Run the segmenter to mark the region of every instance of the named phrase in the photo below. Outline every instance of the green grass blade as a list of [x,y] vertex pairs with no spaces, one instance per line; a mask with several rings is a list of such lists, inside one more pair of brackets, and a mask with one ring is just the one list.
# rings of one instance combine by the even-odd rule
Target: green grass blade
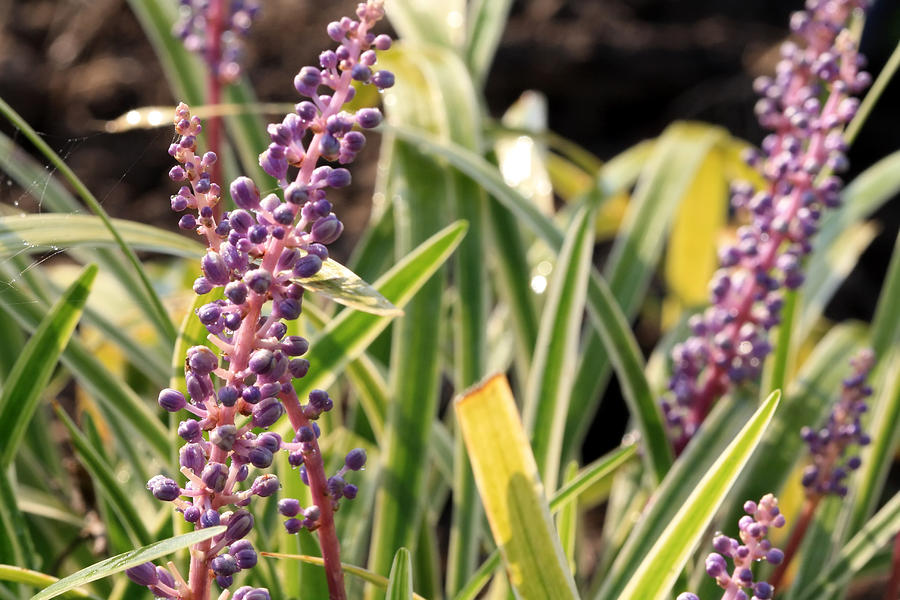
[[641,558],[640,565],[621,595],[620,600],[654,600],[668,597],[671,588],[712,518],[759,442],[774,414],[781,396],[780,391],[774,391],[769,397],[703,478],[669,525],[655,542],[647,555]]
[[386,600],[412,600],[413,596],[412,565],[409,551],[405,548],[400,548],[395,555],[391,569],[386,591]]
[[[311,346],[316,350],[308,356],[311,365],[308,376],[294,383],[300,397],[306,397],[312,389],[329,387],[351,359],[355,359],[387,326],[393,318],[352,311],[344,311],[329,322],[320,335],[311,340]],[[457,221],[436,233],[396,263],[394,267],[374,282],[374,287],[397,307],[404,308],[426,282],[451,255],[467,231],[467,223]]]
[[179,235],[155,227],[132,221],[117,219],[109,221],[118,234],[112,234],[106,223],[97,216],[69,214],[36,214],[10,217],[0,217],[0,257],[7,257],[21,253],[24,247],[30,252],[45,252],[79,246],[98,247],[115,247],[118,243],[117,237],[136,249],[156,252],[189,258],[201,258],[205,253],[205,248],[196,242]]
[[877,356],[884,356],[891,347],[896,344],[900,333],[900,233],[898,233],[888,270],[878,302],[872,324],[872,347]]
[[[561,543],[564,552],[568,563],[569,569],[573,574],[576,574],[577,562],[576,558],[578,515],[577,504],[572,503],[560,510],[557,519],[557,528]],[[568,464],[563,475],[563,483],[568,484],[576,476],[578,467],[577,462],[573,461]]]
[[[6,564],[0,564],[0,581],[6,581],[25,584],[37,588],[44,588],[58,581],[58,578],[48,575],[44,573]],[[87,598],[93,600],[99,600],[99,598],[84,591],[79,589],[72,589],[60,595],[64,598]]]
[[569,599],[579,597],[553,524],[533,456],[511,392],[503,376],[495,376],[483,385],[455,402],[457,420],[463,432],[475,476],[495,542],[499,548],[512,585],[523,598]]
[[133,250],[123,238],[99,202],[66,163],[37,133],[25,120],[4,101],[0,98],[0,113],[30,141],[38,150],[63,176],[87,205],[101,220],[138,275],[142,285],[146,304],[148,316],[162,336],[169,341],[175,341],[175,329],[161,301]]
[[465,59],[472,77],[478,87],[482,87],[488,73],[506,24],[508,14],[512,4],[512,0],[476,0],[469,2]]
[[900,493],[893,496],[841,549],[836,560],[830,564],[827,570],[820,575],[816,582],[808,587],[799,595],[798,600],[810,600],[829,597],[835,592],[845,586],[876,554],[884,546],[894,539],[900,529]]
[[[383,590],[387,589],[389,581],[387,577],[378,574],[358,566],[343,564],[340,566],[346,574],[355,576]],[[305,555],[293,555],[278,553],[264,552],[260,552],[260,556],[274,558],[294,560],[322,567],[324,567],[324,562],[321,557]],[[426,600],[421,596],[415,593],[410,597],[414,600]]]
[[152,541],[152,537],[145,523],[141,513],[134,504],[127,491],[121,486],[112,468],[100,453],[77,427],[63,409],[57,407],[56,413],[65,426],[69,433],[71,442],[75,449],[82,463],[119,518],[123,526],[128,530],[133,542],[145,545]]
[[80,318],[98,270],[95,265],[88,265],[48,312],[24,348],[0,394],[0,439],[4,440],[0,456],[0,470],[5,471],[11,464],[28,425],[40,401],[46,385]]
[[17,503],[18,489],[14,489],[6,470],[0,468],[0,531],[4,531],[4,535],[0,536],[0,561],[13,564],[34,566],[37,558],[35,547],[25,521]]
[[542,480],[548,493],[555,491],[558,482],[563,438],[574,374],[571,367],[577,359],[579,337],[586,299],[588,276],[591,270],[594,240],[594,209],[583,206],[574,217],[555,266],[553,278],[549,287],[534,357],[525,393],[523,415],[526,429],[532,431],[532,447]]
[[617,600],[636,570],[641,558],[649,554],[652,545],[673,520],[679,507],[684,505],[690,494],[696,489],[703,474],[710,470],[716,458],[722,455],[726,446],[734,440],[738,431],[748,421],[752,408],[744,397],[738,403],[727,397],[718,403],[704,422],[704,426],[692,440],[654,493],[654,501],[648,505],[636,520],[634,526],[609,569],[603,576],[602,585],[595,596],[595,600]]
[[[660,478],[666,473],[673,460],[659,409],[643,374],[643,360],[627,320],[607,285],[598,274],[593,273],[588,288],[588,304],[592,317],[600,330],[604,345],[623,387],[630,408],[637,421],[647,448],[645,459],[655,477]],[[559,251],[563,242],[563,235],[555,225],[519,193],[506,185],[496,168],[479,156],[451,142],[442,142],[419,130],[407,127],[390,126],[387,130],[415,145],[419,150],[445,158],[455,167],[474,179],[553,249]]]
[[64,593],[91,582],[109,576],[140,564],[154,560],[195,544],[211,538],[224,532],[226,528],[222,526],[215,526],[150,544],[140,548],[104,560],[79,571],[45,588],[30,600],[48,600]]
[[392,25],[404,41],[427,45],[431,44],[450,48],[461,45],[465,39],[464,21],[465,15],[465,2],[461,0],[449,0],[445,2],[418,2],[414,0],[395,0],[387,4],[387,15]]

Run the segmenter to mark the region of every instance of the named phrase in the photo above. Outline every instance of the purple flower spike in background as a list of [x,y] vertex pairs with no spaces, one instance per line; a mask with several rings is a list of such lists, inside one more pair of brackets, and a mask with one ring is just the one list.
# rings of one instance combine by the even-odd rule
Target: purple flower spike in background
[[670,395],[662,403],[669,424],[676,432],[676,447],[680,452],[706,416],[715,401],[734,386],[757,378],[771,349],[768,331],[780,321],[783,289],[796,289],[803,283],[802,260],[808,254],[823,211],[839,204],[842,181],[834,175],[847,169],[843,128],[855,115],[859,102],[853,97],[869,84],[870,76],[860,69],[865,62],[847,25],[853,10],[867,8],[868,0],[808,0],[806,10],[793,14],[791,28],[804,45],[785,42],[774,77],[760,77],[753,85],[761,97],[755,108],[761,125],[774,132],[763,140],[762,153],[752,152],[745,158],[760,172],[767,185],[757,192],[749,183],[739,182],[732,185],[732,204],[739,213],[749,217],[750,223],[738,229],[737,243],[720,248],[720,267],[711,283],[711,307],[691,320],[692,337],[673,349],[674,371],[669,385]]
[[[180,18],[174,28],[174,34],[183,41],[186,48],[203,56],[212,72],[216,73],[223,82],[234,82],[241,73],[240,61],[243,50],[243,40],[248,34],[252,24],[259,14],[260,4],[257,0],[180,0]],[[218,35],[214,41],[209,34],[210,27],[216,27]],[[214,9],[218,14],[210,16]]]
[[825,424],[817,430],[805,426],[801,433],[809,447],[812,463],[804,472],[802,482],[810,496],[819,496],[832,494],[844,497],[848,491],[844,481],[848,473],[860,467],[860,459],[858,455],[847,457],[847,450],[852,446],[866,446],[869,442],[869,437],[862,429],[860,418],[868,408],[867,399],[873,391],[866,383],[866,379],[875,363],[874,353],[867,349],[857,354],[851,362],[854,371],[843,383],[843,389],[840,397],[835,403]]

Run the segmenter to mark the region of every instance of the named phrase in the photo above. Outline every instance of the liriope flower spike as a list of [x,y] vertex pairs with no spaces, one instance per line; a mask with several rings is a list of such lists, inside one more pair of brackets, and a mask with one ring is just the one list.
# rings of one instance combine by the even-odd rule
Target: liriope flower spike
[[860,420],[863,413],[868,409],[867,399],[873,391],[865,382],[875,363],[874,353],[866,348],[850,361],[854,371],[843,383],[843,389],[840,397],[835,403],[825,424],[817,430],[807,427],[802,428],[801,434],[808,445],[812,463],[804,470],[802,482],[808,495],[817,496],[832,494],[843,497],[848,492],[844,481],[848,474],[859,467],[861,463],[859,455],[847,456],[848,449],[854,446],[866,446],[871,439],[863,430]]
[[808,253],[823,210],[837,206],[842,182],[835,174],[846,170],[846,144],[841,131],[857,112],[858,102],[853,96],[868,86],[871,77],[863,71],[864,61],[847,26],[853,10],[865,8],[868,0],[808,0],[806,10],[793,14],[790,27],[803,44],[784,43],[774,77],[759,77],[753,85],[761,97],[755,110],[762,125],[773,132],[764,139],[761,152],[750,152],[746,158],[763,176],[766,188],[756,192],[748,182],[732,185],[732,205],[751,222],[738,230],[737,243],[720,248],[720,267],[711,283],[711,307],[691,320],[692,337],[673,348],[674,371],[662,406],[676,437],[676,448],[683,448],[705,417],[714,402],[737,384],[756,379],[771,348],[767,331],[779,322],[783,289],[796,289],[803,283],[802,258]]
[[[171,502],[196,529],[225,524],[225,533],[192,547],[189,579],[154,566],[131,569],[128,576],[163,598],[207,600],[213,578],[222,589],[232,586],[236,574],[257,564],[256,551],[246,538],[253,528],[254,518],[245,508],[255,496],[272,497],[281,486],[276,476],[262,473],[249,484],[250,468],[268,469],[277,451],[289,452],[289,463],[299,469],[298,476],[309,486],[313,504],[303,509],[295,499],[285,498],[278,504],[289,533],[304,528],[318,532],[331,598],[345,598],[333,515],[341,499],[353,500],[358,488],[343,477],[364,467],[366,455],[362,449],[351,450],[337,474],[327,478],[318,441],[321,432],[316,420],[335,405],[325,390],[313,390],[302,404],[291,382],[306,375],[310,365],[303,357],[310,345],[303,337],[287,335],[287,322],[300,316],[304,288],[298,281],[315,274],[329,255],[325,245],[337,239],[343,228],[325,195],[327,188],[349,185],[349,170],[316,165],[320,156],[350,162],[365,140],[353,125],[372,127],[381,120],[377,109],[362,109],[353,115],[339,110],[352,96],[351,81],[368,81],[386,88],[394,76],[382,70],[363,78],[359,66],[371,67],[375,62],[374,49],[389,48],[391,39],[368,32],[384,12],[380,0],[370,0],[357,8],[358,21],[347,18],[328,26],[328,34],[342,44],[333,54],[340,57],[335,65],[322,68],[320,83],[333,88],[334,95],[317,95],[318,84],[302,88],[314,95],[314,102],[301,102],[282,124],[269,127],[274,142],[264,155],[270,161],[284,127],[290,126],[291,164],[300,168],[289,184],[286,170],[274,173],[283,194],[262,194],[254,181],[240,176],[229,185],[230,196],[238,208],[217,218],[214,209],[220,202],[222,191],[207,170],[216,160],[215,153],[197,151],[197,136],[203,126],[183,103],[174,114],[178,139],[168,151],[180,163],[169,172],[173,180],[185,183],[172,199],[172,208],[185,213],[178,225],[201,235],[209,245],[193,290],[201,295],[221,287],[224,298],[199,307],[197,314],[216,352],[205,346],[190,347],[185,360],[186,396],[173,388],[161,391],[158,404],[170,412],[186,410],[195,417],[183,421],[177,431],[186,443],[180,451],[181,472],[188,480],[184,486],[162,474],[151,479],[147,487],[158,500]],[[269,429],[286,413],[295,433],[290,441]],[[259,600],[270,597],[263,588],[239,588],[232,597]],[[338,153],[330,153],[331,140],[337,141]]]
[[[256,0],[180,0],[180,17],[174,28],[174,33],[183,43],[188,50],[197,53],[203,57],[209,69],[224,83],[234,82],[240,74],[244,40],[248,34],[252,24],[259,14],[261,4]],[[210,35],[210,27],[215,27],[214,35]]]

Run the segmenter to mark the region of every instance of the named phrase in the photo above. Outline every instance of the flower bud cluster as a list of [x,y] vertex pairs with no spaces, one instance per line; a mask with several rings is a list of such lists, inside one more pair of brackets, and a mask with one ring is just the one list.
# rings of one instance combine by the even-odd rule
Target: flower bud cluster
[[863,430],[860,419],[862,415],[868,408],[866,400],[872,393],[871,387],[866,384],[866,379],[875,363],[874,353],[867,348],[856,355],[851,361],[853,372],[851,376],[844,380],[842,394],[835,404],[825,424],[817,430],[805,426],[801,431],[801,435],[808,445],[812,462],[804,471],[802,481],[809,496],[832,494],[842,497],[848,492],[845,480],[850,471],[856,470],[862,464],[859,455],[846,456],[850,446],[866,446],[871,440]]
[[[222,82],[231,83],[238,79],[241,71],[240,62],[243,52],[243,41],[248,35],[250,28],[260,11],[260,3],[256,0],[180,0],[180,17],[174,28],[173,34],[180,39],[188,50],[200,54],[206,60],[211,71],[216,74]],[[209,40],[211,19],[217,19],[220,23],[216,28],[218,40]],[[221,14],[212,14],[212,2],[219,2]],[[210,52],[210,43],[218,44],[215,52]]]
[[[264,470],[271,466],[276,452],[284,451],[311,491],[313,505],[303,509],[295,499],[284,499],[278,504],[288,531],[295,533],[301,528],[333,532],[333,515],[341,498],[354,499],[358,488],[344,479],[348,471],[362,469],[367,455],[360,449],[350,451],[340,472],[327,479],[318,442],[321,432],[316,420],[335,405],[325,390],[312,390],[305,404],[297,397],[292,380],[306,376],[310,364],[303,356],[310,346],[303,337],[288,334],[288,324],[302,312],[303,280],[318,273],[329,254],[325,246],[338,238],[343,228],[325,195],[325,188],[349,185],[349,170],[316,165],[319,157],[348,162],[362,144],[361,135],[351,130],[354,123],[374,127],[381,119],[376,109],[363,109],[351,117],[339,110],[352,94],[351,81],[367,79],[381,88],[390,85],[393,76],[383,70],[362,79],[356,66],[375,63],[373,47],[388,48],[391,39],[367,33],[384,12],[380,0],[371,0],[357,9],[358,22],[347,18],[329,26],[329,36],[344,43],[334,55],[342,58],[327,70],[327,83],[334,91],[334,96],[318,96],[301,111],[306,118],[296,143],[303,153],[290,163],[301,168],[289,185],[284,171],[276,174],[282,193],[262,195],[253,180],[239,176],[228,188],[236,209],[217,217],[213,209],[220,201],[222,192],[207,168],[217,160],[213,153],[199,154],[196,141],[202,125],[183,103],[177,107],[174,122],[179,138],[168,151],[180,163],[169,172],[173,180],[186,183],[172,199],[173,210],[184,212],[179,225],[206,238],[209,250],[199,263],[203,274],[193,284],[198,296],[220,287],[223,297],[199,307],[196,315],[208,331],[212,347],[194,346],[187,351],[184,368],[187,394],[168,388],[159,393],[158,404],[170,413],[184,410],[195,416],[180,423],[177,433],[186,441],[179,454],[180,470],[187,480],[184,486],[162,474],[151,479],[146,486],[157,499],[172,503],[196,529],[226,524],[226,532],[193,548],[189,581],[153,566],[132,569],[132,579],[153,589],[158,597],[205,600],[212,577],[222,589],[232,586],[235,574],[256,564],[256,553],[245,537],[253,528],[253,516],[244,509],[255,496],[270,497],[281,488],[277,476],[263,473],[251,479],[251,469]],[[290,442],[269,429],[286,413],[295,433]],[[269,598],[262,588],[240,588],[233,597],[254,600]],[[327,149],[332,139],[348,148],[335,154]],[[304,150],[300,139],[308,129],[313,133]],[[280,135],[280,126],[269,126],[274,139]]]
[[[713,538],[713,546],[717,552],[710,553],[705,562],[707,574],[715,579],[718,585],[725,590],[722,598],[732,600],[768,600],[773,598],[775,588],[765,581],[755,580],[752,570],[753,563],[764,560],[773,565],[779,565],[784,560],[784,553],[779,549],[773,548],[770,541],[765,539],[771,527],[780,528],[785,525],[785,518],[780,513],[776,498],[771,494],[767,494],[758,503],[751,501],[744,503],[744,510],[747,514],[740,519],[738,524],[740,541],[720,533]],[[676,600],[698,600],[697,595],[690,593],[681,593]],[[726,558],[730,558],[734,567],[729,575]],[[744,590],[750,590],[752,597]]]
[[847,169],[846,146],[842,130],[857,112],[858,102],[852,95],[867,87],[871,77],[860,69],[865,63],[847,26],[852,10],[865,7],[867,0],[808,0],[806,10],[792,15],[791,27],[804,46],[789,42],[784,43],[775,76],[758,78],[753,85],[760,97],[755,110],[762,125],[773,132],[763,140],[761,152],[752,151],[744,158],[762,174],[766,187],[757,191],[746,181],[732,185],[732,205],[751,222],[739,228],[736,241],[719,249],[720,266],[710,285],[711,307],[691,320],[692,337],[673,349],[674,370],[663,406],[669,425],[681,435],[677,445],[683,446],[705,417],[714,401],[735,385],[756,379],[771,348],[767,331],[779,322],[783,289],[796,289],[803,284],[802,260],[811,250],[811,237],[816,233],[824,209],[838,206],[842,182],[835,174]]
[[[273,123],[267,127],[272,142],[259,158],[260,166],[285,187],[289,166],[301,168],[309,161],[315,161],[319,156],[344,164],[351,162],[365,144],[365,136],[354,128],[354,124],[363,129],[373,128],[381,122],[381,113],[376,108],[363,108],[352,114],[338,109],[353,98],[355,90],[350,83],[372,84],[380,90],[392,87],[395,78],[389,70],[372,70],[377,61],[376,50],[388,50],[392,44],[389,36],[373,34],[369,29],[385,14],[381,2],[361,3],[356,12],[358,20],[345,17],[328,25],[327,34],[340,45],[334,50],[325,50],[319,57],[319,67],[305,65],[294,78],[295,89],[307,99],[296,104],[294,113],[288,114],[281,123]],[[303,206],[303,216],[311,222],[329,213],[319,204],[324,200],[324,187],[343,187],[350,183],[349,171],[320,166],[309,182],[295,183],[285,189],[285,197],[291,203]],[[313,135],[308,147],[304,147],[303,140],[308,131]],[[320,95],[322,87],[330,90]]]

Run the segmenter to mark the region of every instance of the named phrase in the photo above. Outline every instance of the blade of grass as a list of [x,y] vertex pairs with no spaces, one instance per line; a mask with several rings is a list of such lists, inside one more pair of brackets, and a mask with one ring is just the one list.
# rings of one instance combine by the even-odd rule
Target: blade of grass
[[[571,503],[566,507],[561,509],[557,518],[557,528],[562,546],[567,560],[570,572],[575,576],[577,567],[576,558],[576,552],[578,516],[577,504]],[[576,462],[573,461],[568,464],[563,476],[563,484],[565,485],[571,482],[576,475],[578,467]]]
[[550,516],[534,459],[511,392],[504,377],[499,375],[490,379],[483,385],[455,401],[454,405],[492,532],[510,577],[510,582],[520,596],[527,598],[578,598],[578,594]]
[[26,523],[17,503],[18,490],[14,489],[6,469],[0,469],[0,528],[4,533],[0,538],[0,561],[13,564],[35,566],[37,556],[35,551],[35,547]]
[[[58,578],[39,572],[12,565],[0,564],[0,581],[7,581],[19,583],[38,588],[44,588],[58,581]],[[92,600],[99,600],[99,598],[84,591],[79,589],[74,589],[62,594],[62,598],[88,598]]]
[[386,596],[387,600],[411,600],[413,596],[412,565],[409,551],[405,548],[399,548],[395,554],[386,590]]
[[668,597],[671,588],[716,512],[761,439],[777,408],[781,395],[780,391],[775,391],[768,398],[706,474],[647,554],[641,558],[640,565],[619,597],[622,600],[654,600]]
[[884,356],[890,348],[896,344],[900,333],[900,279],[900,233],[898,233],[892,255],[873,319],[871,331],[872,340],[871,345],[877,356]]
[[576,361],[579,337],[586,299],[588,278],[592,263],[594,239],[594,210],[590,207],[582,207],[574,217],[559,256],[548,292],[531,369],[525,392],[523,415],[526,429],[532,432],[532,447],[542,480],[548,493],[552,493],[556,488],[559,477],[563,436],[574,374],[570,366]]
[[80,432],[75,424],[62,408],[56,406],[56,413],[69,432],[69,438],[86,470],[91,474],[93,480],[98,486],[128,532],[130,537],[134,543],[146,545],[151,542],[152,538],[142,518],[141,513],[133,503],[127,492],[120,485],[114,472],[98,450],[94,448],[84,434]]
[[164,339],[174,342],[176,331],[143,267],[132,249],[123,238],[99,202],[66,163],[37,133],[16,111],[0,98],[0,113],[34,145],[38,150],[63,176],[87,205],[101,220],[138,275],[143,288],[147,315]]
[[222,526],[215,526],[156,542],[134,550],[106,559],[79,571],[50,585],[34,596],[31,600],[47,600],[59,596],[65,592],[146,562],[151,561],[197,543],[211,538],[224,532],[226,528]]
[[508,14],[512,4],[512,0],[476,0],[468,3],[467,36],[464,52],[466,61],[473,80],[478,88],[482,87],[488,73],[499,43],[501,36],[506,24]]
[[0,394],[0,439],[4,440],[0,455],[0,471],[5,471],[11,464],[28,425],[40,401],[46,385],[80,318],[98,270],[96,265],[88,265],[50,309],[24,348]]

